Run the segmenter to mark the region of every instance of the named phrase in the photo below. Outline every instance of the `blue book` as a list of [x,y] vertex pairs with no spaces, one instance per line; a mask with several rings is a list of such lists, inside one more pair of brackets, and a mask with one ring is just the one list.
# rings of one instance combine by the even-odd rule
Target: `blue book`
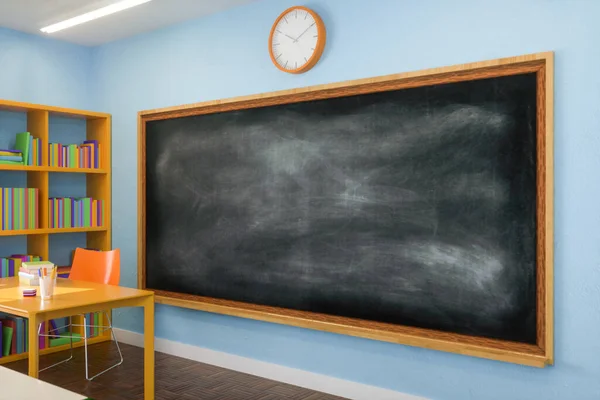
[[0,155],[0,160],[7,161],[11,161],[22,162],[22,160],[23,160],[21,156],[14,156]]
[[19,354],[24,352],[23,342],[23,338],[24,324],[23,318],[19,317],[14,317],[16,321],[16,342],[17,340],[16,349],[16,354]]
[[29,147],[28,159],[26,163],[26,165],[33,165],[33,136],[30,135],[29,138],[30,142]]

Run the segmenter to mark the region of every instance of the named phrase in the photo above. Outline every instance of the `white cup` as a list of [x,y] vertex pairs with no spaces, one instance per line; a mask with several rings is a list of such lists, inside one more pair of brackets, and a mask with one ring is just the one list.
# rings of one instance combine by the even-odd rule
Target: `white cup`
[[39,279],[40,283],[40,294],[43,299],[51,299],[53,295],[56,282],[56,273],[52,270],[55,268],[51,268],[41,267],[45,269],[44,273],[40,273]]

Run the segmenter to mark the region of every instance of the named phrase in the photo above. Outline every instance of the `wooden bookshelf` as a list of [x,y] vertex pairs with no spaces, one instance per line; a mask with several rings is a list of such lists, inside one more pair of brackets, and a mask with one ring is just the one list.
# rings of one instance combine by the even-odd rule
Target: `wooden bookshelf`
[[[110,114],[4,100],[0,100],[0,111],[22,112],[26,114],[27,122],[27,129],[35,138],[39,138],[42,151],[42,166],[32,166],[0,164],[0,173],[27,173],[27,187],[39,189],[39,229],[21,230],[0,230],[0,238],[11,236],[27,236],[27,253],[40,256],[44,260],[50,260],[50,235],[65,233],[86,233],[86,247],[108,250],[112,249],[111,234],[111,120]],[[49,228],[49,213],[48,206],[50,187],[50,175],[54,173],[86,174],[86,196],[105,201],[104,227],[69,228]],[[52,167],[48,166],[48,145],[50,141],[50,121],[53,116],[81,119],[86,121],[86,140],[98,140],[102,148],[100,164],[102,169]],[[27,352],[0,358],[0,365],[28,357]],[[110,331],[107,330],[98,337],[89,339],[90,344],[110,340]],[[46,349],[39,354],[45,354],[68,349],[69,346],[58,346],[49,348],[46,337]],[[73,324],[82,324],[82,317],[74,317]],[[82,329],[78,328],[74,332],[82,334]],[[79,346],[83,344],[83,340],[75,344]],[[46,330],[50,323],[45,323]]]

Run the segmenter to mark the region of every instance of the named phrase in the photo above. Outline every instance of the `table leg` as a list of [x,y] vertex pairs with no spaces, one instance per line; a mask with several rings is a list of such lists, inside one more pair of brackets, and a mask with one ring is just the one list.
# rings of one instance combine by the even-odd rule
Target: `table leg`
[[154,299],[152,295],[144,301],[144,394],[144,400],[154,400],[155,394],[155,366],[154,343]]
[[38,330],[38,326],[41,322],[41,318],[37,314],[29,315],[28,344],[28,358],[29,376],[36,378],[38,378],[39,368],[39,351]]

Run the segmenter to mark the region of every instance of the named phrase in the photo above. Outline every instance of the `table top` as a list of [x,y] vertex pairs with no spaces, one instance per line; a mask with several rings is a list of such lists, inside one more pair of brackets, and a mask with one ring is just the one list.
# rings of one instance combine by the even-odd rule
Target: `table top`
[[0,400],[30,400],[34,399],[55,400],[85,400],[87,397],[75,393],[29,376],[12,370],[5,367],[0,367],[0,382],[2,382],[0,389]]
[[39,286],[34,286],[37,290],[37,297],[24,297],[21,290],[33,286],[21,286],[18,277],[0,278],[0,311],[25,317],[34,314],[104,303],[122,300],[140,298],[154,295],[151,291],[79,281],[62,278],[58,278],[53,297],[48,300],[43,300],[40,296]]

